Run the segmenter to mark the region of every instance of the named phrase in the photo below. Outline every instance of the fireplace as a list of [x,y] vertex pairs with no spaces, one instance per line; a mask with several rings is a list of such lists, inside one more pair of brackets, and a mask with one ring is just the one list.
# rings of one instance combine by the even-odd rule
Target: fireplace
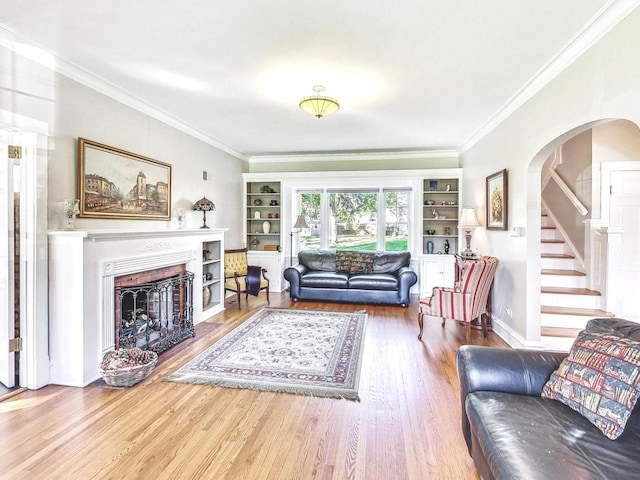
[[186,264],[181,264],[119,276],[114,279],[115,349],[136,347],[160,353],[170,348],[185,339],[194,336],[193,307],[193,284],[194,274],[186,270]]
[[[149,349],[165,348],[191,335],[191,327],[224,310],[223,302],[204,312],[202,306],[203,245],[217,242],[217,250],[224,252],[224,229],[120,230],[60,231],[49,232],[49,316],[50,361],[48,365],[51,383],[72,386],[83,387],[100,378],[98,369],[104,355],[132,340],[119,338],[120,325],[116,326],[116,307],[126,316],[126,310],[144,309],[141,314],[156,317],[151,319],[159,330],[149,329],[149,339],[141,322],[145,317],[137,318],[136,343],[143,339]],[[117,307],[116,281],[134,277],[143,272],[155,272],[150,276],[126,283],[120,282],[121,293],[137,284],[143,284],[135,295],[136,305]],[[217,282],[219,299],[224,299],[222,282]],[[77,292],[72,302],[69,296],[70,291]],[[179,271],[163,270],[179,266]],[[162,308],[164,317],[160,320],[159,312]],[[135,331],[132,323],[126,330]]]

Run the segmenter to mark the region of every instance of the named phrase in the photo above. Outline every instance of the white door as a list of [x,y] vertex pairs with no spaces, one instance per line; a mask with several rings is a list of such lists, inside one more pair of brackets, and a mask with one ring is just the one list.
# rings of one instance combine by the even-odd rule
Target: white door
[[15,386],[15,353],[9,353],[9,340],[14,338],[14,279],[13,270],[14,266],[13,247],[13,186],[12,177],[13,163],[9,160],[6,140],[0,137],[0,382],[10,388]]
[[640,297],[637,292],[637,287],[640,283],[640,188],[640,171],[611,171],[611,185],[609,223],[610,229],[621,232],[620,247],[616,253],[615,263],[617,266],[616,271],[609,271],[608,275],[614,275],[618,276],[616,283],[622,289],[614,296],[618,299],[613,311],[617,317],[640,322]]

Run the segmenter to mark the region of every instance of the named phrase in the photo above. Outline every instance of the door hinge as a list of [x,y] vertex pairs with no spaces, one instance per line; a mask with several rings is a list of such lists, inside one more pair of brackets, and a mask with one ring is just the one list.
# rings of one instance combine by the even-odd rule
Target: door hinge
[[9,352],[18,352],[22,351],[22,338],[18,337],[19,338],[10,339],[9,342]]

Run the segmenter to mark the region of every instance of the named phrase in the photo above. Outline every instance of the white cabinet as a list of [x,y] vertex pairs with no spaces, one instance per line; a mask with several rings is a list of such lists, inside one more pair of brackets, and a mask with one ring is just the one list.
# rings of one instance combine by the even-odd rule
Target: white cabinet
[[455,255],[431,254],[433,255],[425,255],[421,256],[420,267],[420,297],[430,296],[434,287],[438,286],[443,287],[453,287],[455,282]]
[[259,266],[266,269],[267,271],[265,275],[269,281],[269,290],[275,292],[280,292],[284,290],[284,281],[283,277],[284,263],[284,255],[280,252],[272,252],[256,250],[249,250],[247,253],[247,260],[249,265]]

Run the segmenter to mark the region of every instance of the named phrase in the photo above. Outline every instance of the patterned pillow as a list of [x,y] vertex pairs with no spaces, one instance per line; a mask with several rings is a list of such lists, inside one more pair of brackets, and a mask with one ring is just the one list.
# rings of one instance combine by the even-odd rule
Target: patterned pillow
[[576,339],[568,355],[544,386],[541,397],[557,400],[583,415],[609,438],[614,440],[622,434],[628,419],[639,397],[640,371],[640,342],[610,334],[582,331]]
[[347,251],[336,251],[336,272],[350,273],[352,258],[352,254],[355,252]]
[[375,253],[371,252],[357,251],[352,253],[351,264],[349,272],[352,274],[356,274],[361,273],[368,274],[373,273],[374,261]]

